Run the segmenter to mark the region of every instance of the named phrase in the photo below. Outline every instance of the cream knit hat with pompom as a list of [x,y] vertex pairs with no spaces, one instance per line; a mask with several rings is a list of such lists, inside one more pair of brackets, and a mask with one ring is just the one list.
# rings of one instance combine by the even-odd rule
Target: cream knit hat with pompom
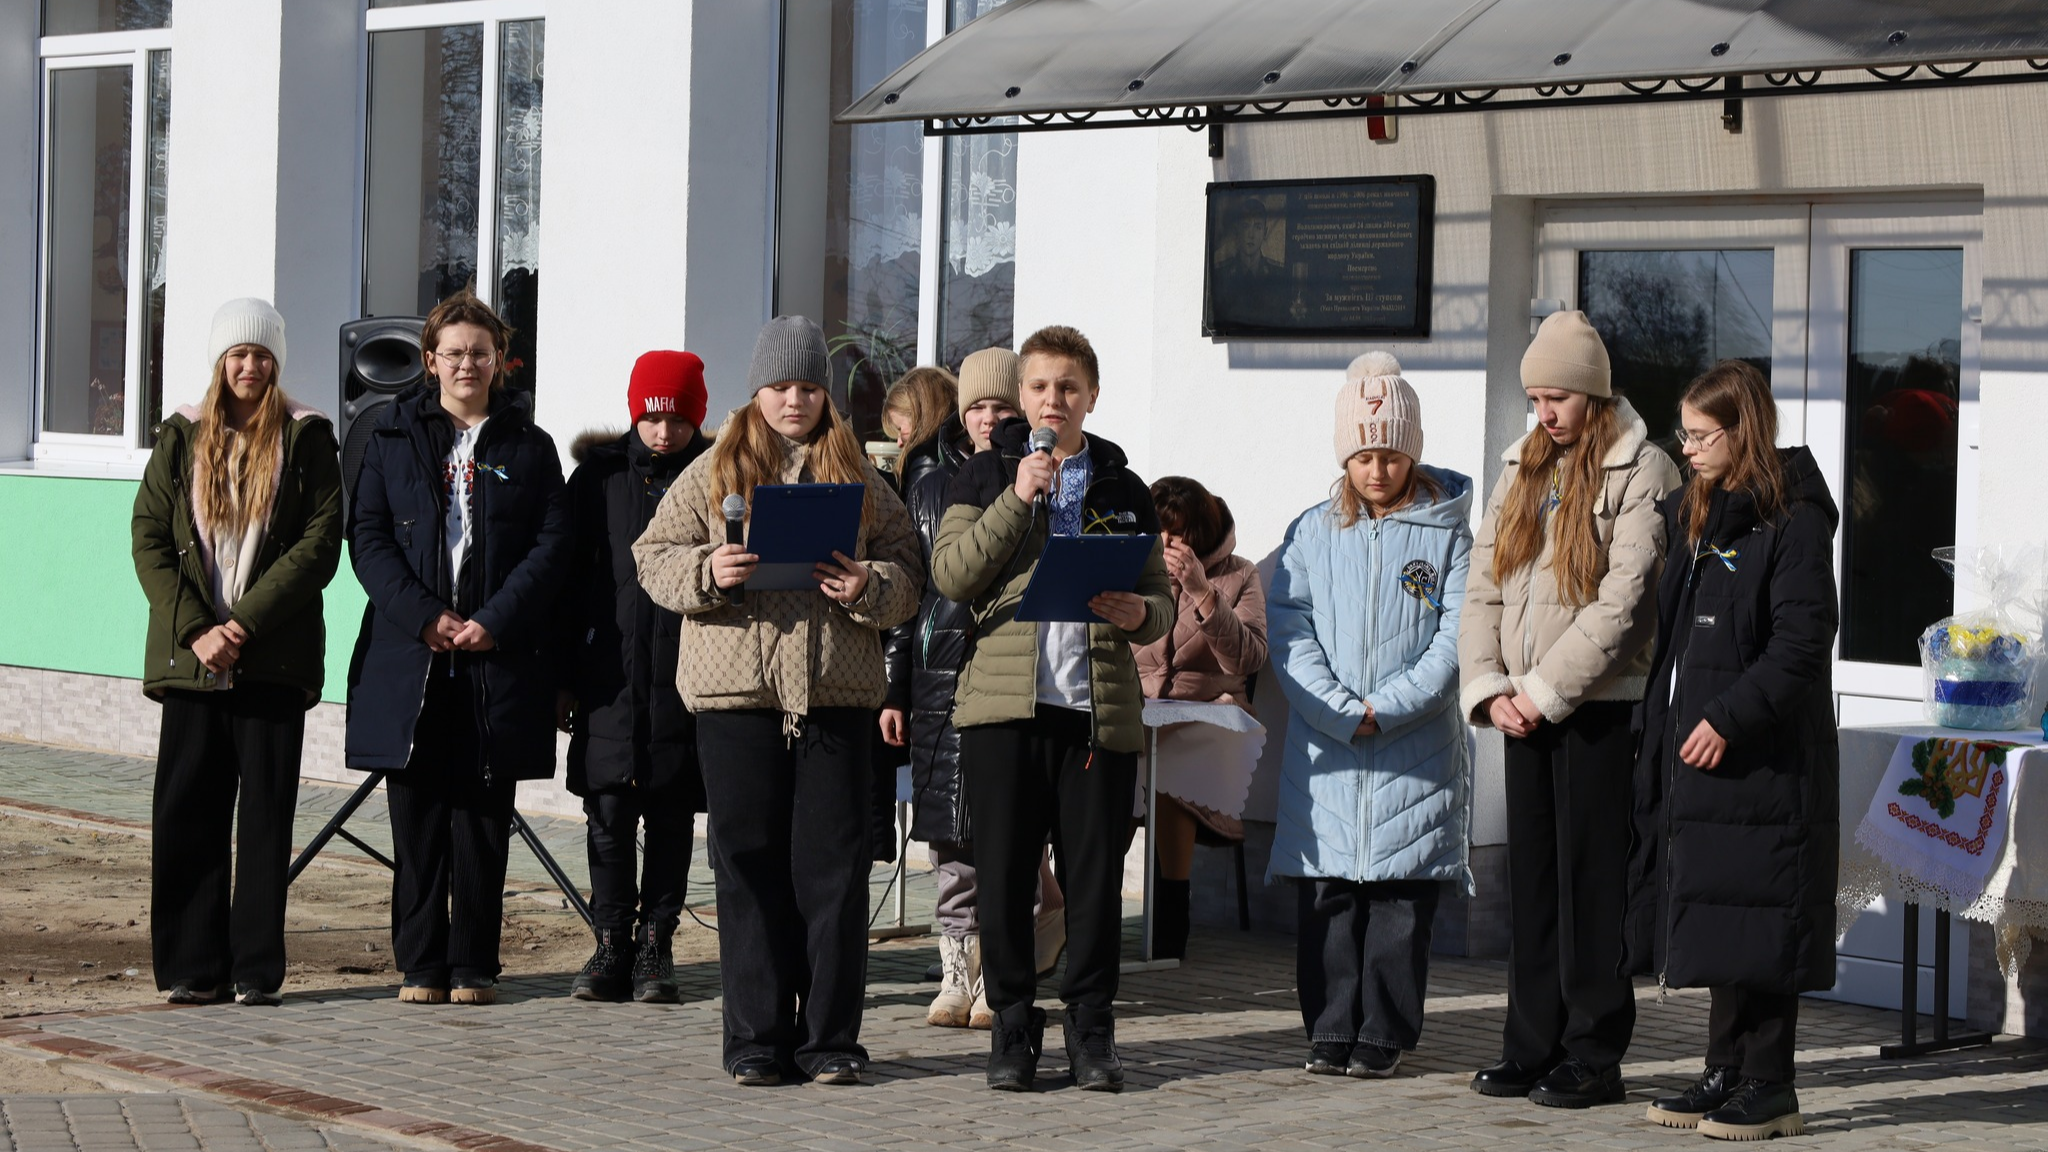
[[1419,463],[1424,449],[1419,400],[1412,386],[1402,378],[1400,365],[1392,353],[1376,350],[1362,354],[1348,366],[1345,384],[1337,397],[1334,445],[1338,464],[1341,468],[1358,452],[1369,449],[1390,449],[1401,452]]

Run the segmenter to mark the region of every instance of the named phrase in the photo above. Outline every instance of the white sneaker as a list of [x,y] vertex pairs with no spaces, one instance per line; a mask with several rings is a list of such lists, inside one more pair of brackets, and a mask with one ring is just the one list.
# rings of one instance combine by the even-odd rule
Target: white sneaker
[[1041,979],[1050,974],[1057,965],[1067,942],[1067,931],[1065,917],[1065,907],[1043,911],[1037,916],[1035,924],[1035,973]]
[[977,982],[973,969],[978,968],[978,941],[976,937],[956,938],[942,935],[939,942],[943,985],[927,1010],[928,1025],[944,1027],[963,1027],[968,1025]]

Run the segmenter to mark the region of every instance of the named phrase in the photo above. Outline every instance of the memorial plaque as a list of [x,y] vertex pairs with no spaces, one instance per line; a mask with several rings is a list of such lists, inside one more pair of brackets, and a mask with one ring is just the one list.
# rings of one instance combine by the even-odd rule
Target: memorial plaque
[[1430,324],[1434,177],[1416,176],[1212,183],[1208,188],[1204,335],[1226,338],[1354,338],[1427,337]]

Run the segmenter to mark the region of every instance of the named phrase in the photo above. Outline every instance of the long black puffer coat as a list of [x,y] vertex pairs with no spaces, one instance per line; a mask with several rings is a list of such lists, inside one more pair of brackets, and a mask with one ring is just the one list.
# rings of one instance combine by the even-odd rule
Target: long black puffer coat
[[696,757],[696,726],[675,685],[681,616],[655,605],[641,587],[632,550],[676,476],[712,445],[701,432],[679,450],[657,455],[630,429],[622,437],[582,438],[571,448],[578,465],[567,486],[575,538],[561,616],[564,686],[577,700],[578,721],[569,744],[566,785],[576,795],[631,788],[653,791],[682,790],[676,799],[694,811],[704,811],[702,776]]
[[[909,712],[908,741],[914,791],[912,838],[927,842],[962,844],[972,841],[971,827],[959,765],[959,739],[950,719],[959,668],[964,664],[973,623],[971,609],[941,596],[929,579],[914,621],[890,633],[888,648],[889,705]],[[907,452],[903,464],[905,502],[922,544],[927,565],[945,512],[947,492],[955,474],[970,456],[965,430],[957,419],[949,419],[931,439]]]
[[450,658],[470,662],[486,779],[547,779],[555,770],[554,697],[557,677],[549,666],[560,586],[566,571],[571,532],[556,444],[506,392],[496,394],[475,448],[471,551],[458,582],[452,581],[442,527],[449,512],[443,465],[456,436],[434,390],[422,389],[394,403],[367,443],[351,511],[351,553],[354,570],[369,600],[349,672],[345,763],[362,771],[400,771],[407,767],[434,654],[421,639],[422,630],[446,608],[483,625],[495,642],[489,651],[452,653]]
[[[1836,982],[1835,903],[1838,862],[1838,752],[1831,686],[1831,663],[1839,616],[1832,543],[1839,516],[1822,475],[1805,447],[1782,451],[1788,509],[1764,520],[1748,493],[1715,492],[1702,544],[1688,549],[1689,531],[1679,520],[1685,489],[1672,493],[1664,504],[1671,548],[1659,589],[1659,629],[1642,719],[1628,929],[1632,970],[1659,973],[1671,987],[1732,987],[1779,994],[1828,989]],[[1676,753],[1703,718],[1728,742],[1722,764],[1710,771],[1687,766]]]

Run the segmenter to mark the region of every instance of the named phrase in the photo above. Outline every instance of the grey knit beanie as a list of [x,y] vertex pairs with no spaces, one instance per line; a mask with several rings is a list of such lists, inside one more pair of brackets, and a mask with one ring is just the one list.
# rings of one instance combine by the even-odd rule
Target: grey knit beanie
[[824,334],[815,322],[803,316],[777,316],[760,330],[749,367],[748,388],[750,395],[765,387],[789,380],[807,381],[827,390],[836,406],[844,408],[843,399],[832,389],[832,371]]
[[216,365],[231,348],[244,344],[261,346],[270,352],[275,363],[278,377],[282,377],[286,354],[285,321],[269,302],[256,298],[240,298],[223,303],[213,318],[208,341],[209,365]]

